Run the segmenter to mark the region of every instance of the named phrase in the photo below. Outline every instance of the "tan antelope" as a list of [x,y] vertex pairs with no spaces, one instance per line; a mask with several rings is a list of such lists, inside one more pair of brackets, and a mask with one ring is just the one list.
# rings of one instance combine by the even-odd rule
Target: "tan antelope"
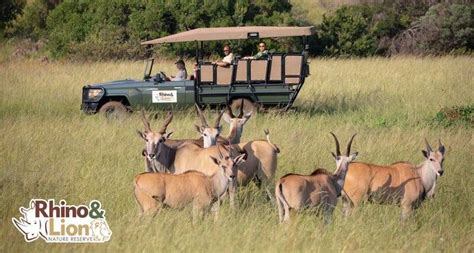
[[378,203],[395,204],[401,205],[402,209],[401,219],[406,219],[415,207],[416,209],[426,197],[430,198],[434,196],[437,178],[444,173],[443,164],[445,153],[445,149],[440,140],[438,149],[434,152],[426,139],[426,150],[422,150],[425,160],[417,166],[408,162],[397,162],[387,166],[383,166],[360,162],[350,163],[343,195],[344,211],[346,215],[350,214],[352,207],[358,206],[362,201],[367,200]]
[[[218,168],[214,173],[208,176],[199,171],[188,171],[182,174],[150,173],[143,173],[137,176],[134,181],[134,189],[135,197],[141,209],[142,213],[155,215],[160,209],[163,204],[173,208],[180,208],[190,204],[193,206],[193,221],[198,215],[200,216],[212,206],[226,191],[231,181],[233,181],[236,174],[236,166],[240,163],[245,160],[245,154],[241,154],[234,156],[235,152],[231,152],[231,146],[227,149],[220,144],[216,146],[218,153],[218,157],[210,156],[206,158]],[[225,150],[224,154],[221,149]]]
[[243,130],[243,127],[247,121],[248,121],[252,114],[252,112],[247,112],[249,113],[244,114],[243,107],[244,109],[244,99],[242,99],[241,102],[240,111],[238,116],[235,116],[232,111],[232,110],[228,104],[227,103],[227,108],[226,112],[223,116],[224,121],[226,121],[229,125],[229,134],[227,138],[228,140],[229,138],[232,144],[236,144],[240,143],[241,138]]
[[336,144],[336,154],[331,152],[336,162],[336,169],[333,174],[324,169],[317,169],[309,175],[291,174],[284,175],[277,183],[275,189],[275,193],[279,215],[280,222],[290,221],[290,210],[297,211],[304,208],[315,208],[319,211],[323,211],[325,223],[329,223],[338,198],[341,194],[344,184],[349,163],[353,161],[357,156],[357,152],[350,155],[351,146],[355,133],[351,138],[347,146],[347,150],[346,155],[341,155],[339,144],[337,137],[331,132]]
[[[196,129],[201,133],[201,138],[197,139],[169,139],[173,132],[166,133],[167,126],[169,125],[173,117],[172,113],[169,112],[164,124],[158,132],[154,132],[151,128],[149,119],[145,115],[143,111],[141,113],[142,120],[145,128],[144,132],[137,130],[138,135],[145,141],[146,154],[149,156],[153,156],[157,154],[156,149],[163,150],[163,152],[159,153],[164,160],[169,156],[174,156],[175,150],[184,143],[190,142],[200,146],[208,146],[215,145],[221,131],[220,120],[224,112],[223,110],[219,115],[213,127],[209,126],[198,105],[196,105],[197,112],[201,120],[201,126],[196,125]],[[160,172],[166,172],[166,169],[162,166],[157,165],[151,166],[153,159],[145,159],[145,171],[154,172],[152,168],[158,168]]]

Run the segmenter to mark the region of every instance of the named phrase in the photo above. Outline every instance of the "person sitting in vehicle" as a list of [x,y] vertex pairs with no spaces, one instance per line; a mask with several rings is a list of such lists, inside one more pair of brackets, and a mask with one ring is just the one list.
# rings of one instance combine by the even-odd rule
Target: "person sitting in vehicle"
[[227,67],[231,65],[234,59],[234,56],[231,49],[229,45],[225,44],[223,49],[225,56],[222,60],[220,60],[212,62],[212,63],[222,67]]
[[179,60],[175,62],[175,64],[178,70],[178,72],[176,75],[176,76],[171,75],[170,77],[166,76],[163,72],[162,74],[163,74],[166,81],[181,81],[186,80],[187,76],[187,73],[184,61],[181,59],[179,59]]
[[242,58],[244,59],[248,59],[263,60],[267,60],[269,57],[269,53],[266,47],[266,43],[264,42],[260,42],[258,46],[259,50],[259,51],[256,55]]

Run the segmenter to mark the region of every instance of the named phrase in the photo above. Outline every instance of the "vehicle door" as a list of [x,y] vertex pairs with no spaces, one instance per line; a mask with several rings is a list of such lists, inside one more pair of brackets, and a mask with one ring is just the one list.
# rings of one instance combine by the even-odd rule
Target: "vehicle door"
[[186,81],[167,81],[157,82],[152,80],[145,83],[142,89],[142,97],[143,105],[148,109],[154,110],[159,109],[172,109],[178,107],[183,104],[186,100],[186,90],[185,85]]

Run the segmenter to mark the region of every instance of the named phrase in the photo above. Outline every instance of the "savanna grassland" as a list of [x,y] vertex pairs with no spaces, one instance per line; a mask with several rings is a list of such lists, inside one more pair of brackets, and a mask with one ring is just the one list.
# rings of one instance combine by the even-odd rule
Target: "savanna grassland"
[[[280,225],[276,208],[255,185],[240,189],[238,197],[239,207],[232,211],[225,203],[216,222],[209,216],[203,221],[193,226],[191,220],[191,210],[164,210],[155,218],[140,218],[132,192],[132,178],[143,170],[143,161],[140,154],[143,143],[134,130],[144,128],[137,113],[122,121],[109,121],[98,115],[88,116],[79,111],[82,85],[109,80],[142,77],[144,62],[73,63],[65,62],[40,63],[36,61],[20,60],[4,62],[0,64],[0,123],[2,132],[0,154],[0,239],[2,252],[102,252],[107,251],[142,252],[353,252],[401,251],[406,252],[474,252],[474,146],[472,122],[456,122],[447,127],[436,121],[436,114],[445,107],[474,105],[474,59],[470,57],[410,58],[377,58],[345,60],[312,59],[310,68],[312,72],[296,102],[297,109],[281,114],[272,112],[253,115],[245,127],[242,140],[264,138],[263,129],[270,128],[272,141],[280,147],[277,178],[289,172],[308,173],[320,166],[334,171],[335,164],[329,152],[334,150],[334,144],[329,132],[333,130],[344,143],[354,133],[358,133],[352,149],[359,152],[358,161],[386,164],[401,160],[421,163],[425,136],[435,147],[439,137],[447,148],[444,175],[438,179],[436,198],[425,202],[407,222],[400,222],[400,209],[395,206],[365,204],[347,219],[342,216],[340,200],[331,225],[324,226],[321,218],[309,212],[303,212],[288,225]],[[93,199],[101,200],[113,236],[107,244],[49,245],[40,239],[27,244],[11,222],[11,218],[20,216],[18,207],[28,205],[31,198],[65,199],[69,204],[86,204]],[[173,138],[189,138],[198,136],[193,126],[198,120],[193,109],[175,112],[175,117],[168,129],[175,132]],[[168,73],[174,72],[172,62],[162,61],[157,65]],[[154,130],[161,126],[165,112],[151,123]]]

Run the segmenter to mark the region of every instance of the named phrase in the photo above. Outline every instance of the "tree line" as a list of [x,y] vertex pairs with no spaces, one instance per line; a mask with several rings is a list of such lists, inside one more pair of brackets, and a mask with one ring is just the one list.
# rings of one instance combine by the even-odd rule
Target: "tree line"
[[[149,53],[139,42],[202,27],[239,26],[247,25],[286,26],[316,25],[317,34],[310,38],[310,54],[317,56],[344,57],[388,56],[400,54],[434,55],[445,54],[470,54],[474,48],[473,5],[463,1],[362,1],[349,5],[341,5],[328,11],[324,16],[320,24],[314,24],[303,18],[292,15],[292,6],[290,2],[281,0],[267,1],[224,0],[220,1],[196,0],[187,1],[103,0],[36,0],[26,4],[25,0],[5,0],[0,9],[0,33],[4,40],[10,38],[26,38],[36,41],[43,41],[51,56],[59,58],[64,57],[76,59],[142,59]],[[156,47],[155,54],[172,57],[192,57],[195,53],[195,43],[178,43]],[[301,50],[299,38],[275,39],[266,40],[268,47],[277,52]],[[253,54],[256,50],[255,41],[232,41],[235,51],[245,54]],[[215,54],[225,41],[206,43],[206,54]]]

